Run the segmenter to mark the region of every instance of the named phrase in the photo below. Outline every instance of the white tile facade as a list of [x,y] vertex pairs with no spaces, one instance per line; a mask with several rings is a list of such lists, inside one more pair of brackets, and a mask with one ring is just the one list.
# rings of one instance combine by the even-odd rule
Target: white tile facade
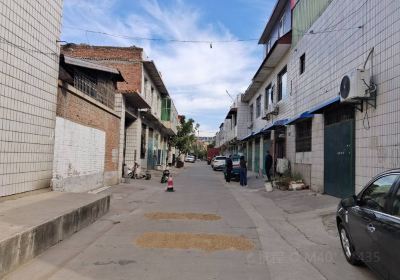
[[0,197],[33,190],[49,186],[52,175],[54,135],[56,108],[58,67],[59,48],[56,42],[59,38],[61,25],[62,7],[62,0],[45,0],[41,1],[29,0],[22,1],[14,0],[1,0],[0,5]]
[[[374,48],[373,59],[373,80],[378,85],[377,109],[368,108],[369,129],[364,128],[365,110],[363,113],[356,111],[355,151],[356,157],[356,192],[360,189],[369,179],[377,173],[387,169],[400,167],[400,46],[400,2],[387,0],[372,1],[333,0],[324,12],[310,28],[315,34],[304,35],[297,45],[292,48],[290,65],[288,71],[293,90],[293,103],[297,105],[292,107],[294,115],[301,113],[322,102],[338,95],[340,82],[343,75],[356,68],[361,68],[371,48]],[[324,145],[323,132],[323,117],[319,116],[313,119],[312,144],[312,183],[317,190],[323,190],[323,149]],[[306,70],[300,77],[299,73],[299,58],[304,52],[306,56]],[[367,68],[371,68],[371,64],[367,63]],[[327,30],[331,32],[321,32]]]

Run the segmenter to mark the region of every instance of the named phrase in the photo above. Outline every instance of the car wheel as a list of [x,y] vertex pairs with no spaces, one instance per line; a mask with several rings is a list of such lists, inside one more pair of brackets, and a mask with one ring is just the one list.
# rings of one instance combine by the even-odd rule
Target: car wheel
[[339,235],[343,252],[348,262],[353,265],[359,265],[362,263],[361,262],[355,253],[354,247],[349,237],[349,235],[346,229],[341,222],[338,226]]

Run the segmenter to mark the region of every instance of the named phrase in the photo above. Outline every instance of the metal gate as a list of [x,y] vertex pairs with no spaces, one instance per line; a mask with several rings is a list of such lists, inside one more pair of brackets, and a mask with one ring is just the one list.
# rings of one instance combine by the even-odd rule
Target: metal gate
[[260,138],[257,138],[255,141],[255,147],[254,164],[254,172],[258,174],[259,173],[260,163]]
[[346,197],[355,194],[355,155],[354,138],[355,132],[354,113],[354,109],[350,107],[344,107],[329,112],[325,114],[324,145],[324,193],[338,197]]

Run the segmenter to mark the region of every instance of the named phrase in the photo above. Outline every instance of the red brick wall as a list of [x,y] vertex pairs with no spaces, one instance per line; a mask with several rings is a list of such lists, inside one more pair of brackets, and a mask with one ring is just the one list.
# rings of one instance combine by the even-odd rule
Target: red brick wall
[[63,46],[61,52],[66,55],[78,58],[94,60],[96,63],[100,63],[118,69],[121,73],[125,80],[125,82],[118,82],[118,90],[121,92],[132,91],[141,92],[142,80],[142,59],[143,49],[135,47],[128,47],[124,48],[118,47],[107,47],[83,45],[68,44]]
[[110,113],[95,105],[59,86],[57,98],[57,108],[56,115],[58,116],[83,125],[88,126],[104,131],[106,135],[105,167],[105,171],[118,171],[118,157],[113,163],[112,154],[113,149],[118,150],[119,146],[120,122],[120,118]]

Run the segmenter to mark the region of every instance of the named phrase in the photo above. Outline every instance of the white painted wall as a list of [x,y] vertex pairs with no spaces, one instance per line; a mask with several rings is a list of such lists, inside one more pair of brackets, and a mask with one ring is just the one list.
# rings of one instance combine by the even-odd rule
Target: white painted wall
[[68,191],[75,192],[86,191],[103,185],[103,179],[105,155],[105,132],[97,129],[78,124],[57,116],[56,120],[55,139],[54,153],[53,176],[53,189],[57,191]]

